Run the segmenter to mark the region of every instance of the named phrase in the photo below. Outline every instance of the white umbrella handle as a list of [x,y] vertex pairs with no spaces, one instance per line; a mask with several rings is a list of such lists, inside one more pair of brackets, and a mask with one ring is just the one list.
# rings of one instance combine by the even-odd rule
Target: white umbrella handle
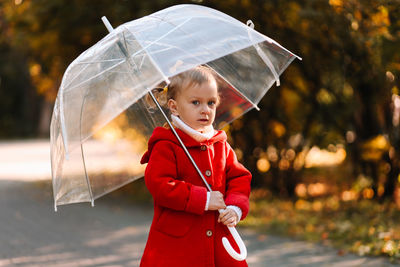
[[222,238],[222,242],[225,249],[231,257],[238,261],[243,261],[247,256],[247,250],[245,245],[237,231],[235,227],[228,227],[228,228],[240,250],[240,254],[235,251],[232,247],[227,238],[225,237]]

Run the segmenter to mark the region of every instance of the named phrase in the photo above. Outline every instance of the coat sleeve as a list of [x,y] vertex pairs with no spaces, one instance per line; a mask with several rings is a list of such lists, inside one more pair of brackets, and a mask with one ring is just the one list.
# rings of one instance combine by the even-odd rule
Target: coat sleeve
[[179,179],[177,175],[176,157],[174,151],[173,144],[167,141],[159,141],[153,147],[145,173],[145,182],[148,189],[152,195],[155,202],[161,206],[176,210],[189,212],[197,214],[203,214],[204,212],[207,198],[207,190],[205,187],[197,186]]
[[247,216],[249,209],[249,197],[251,189],[251,185],[250,184],[252,175],[242,164],[238,162],[237,158],[235,153],[227,142],[227,147],[226,178],[226,186],[225,201],[226,205],[233,205],[239,207],[242,211],[242,215],[241,220]]

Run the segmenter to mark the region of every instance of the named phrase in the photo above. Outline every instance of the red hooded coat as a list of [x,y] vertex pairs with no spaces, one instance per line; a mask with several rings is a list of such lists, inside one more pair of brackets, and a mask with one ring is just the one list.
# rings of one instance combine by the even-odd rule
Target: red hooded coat
[[[148,151],[142,156],[141,164],[148,163],[145,173],[145,183],[154,200],[154,216],[144,253],[140,263],[142,267],[172,266],[176,267],[233,266],[248,266],[245,261],[238,262],[229,256],[222,244],[222,237],[227,237],[235,250],[239,252],[238,248],[226,226],[217,222],[219,211],[204,211],[207,197],[207,190],[198,174],[171,130],[158,126],[154,131],[148,143]],[[220,191],[224,196],[226,205],[236,205],[242,210],[242,219],[246,218],[249,208],[249,200],[251,173],[241,164],[237,160],[235,153],[226,141],[227,137],[225,131],[220,131],[210,139],[199,143],[181,130],[176,129],[177,132],[209,184],[213,191]]]

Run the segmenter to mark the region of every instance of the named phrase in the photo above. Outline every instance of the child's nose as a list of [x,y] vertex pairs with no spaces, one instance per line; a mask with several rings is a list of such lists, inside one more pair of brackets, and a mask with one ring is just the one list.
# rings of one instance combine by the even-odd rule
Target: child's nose
[[204,114],[208,114],[210,111],[210,107],[209,109],[208,105],[202,105],[201,109],[201,113]]

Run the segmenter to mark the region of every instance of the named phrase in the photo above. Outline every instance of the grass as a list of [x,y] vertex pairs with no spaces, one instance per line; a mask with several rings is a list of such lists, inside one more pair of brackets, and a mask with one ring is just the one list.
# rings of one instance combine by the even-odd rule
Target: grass
[[400,262],[400,212],[394,203],[389,202],[381,204],[375,201],[364,199],[360,200],[344,201],[335,196],[313,199],[300,199],[296,201],[284,200],[270,197],[265,190],[253,190],[251,198],[250,211],[247,219],[243,221],[242,225],[258,228],[271,234],[283,235],[315,242],[320,242],[336,247],[342,252],[352,252],[360,255],[387,256],[393,261]]

